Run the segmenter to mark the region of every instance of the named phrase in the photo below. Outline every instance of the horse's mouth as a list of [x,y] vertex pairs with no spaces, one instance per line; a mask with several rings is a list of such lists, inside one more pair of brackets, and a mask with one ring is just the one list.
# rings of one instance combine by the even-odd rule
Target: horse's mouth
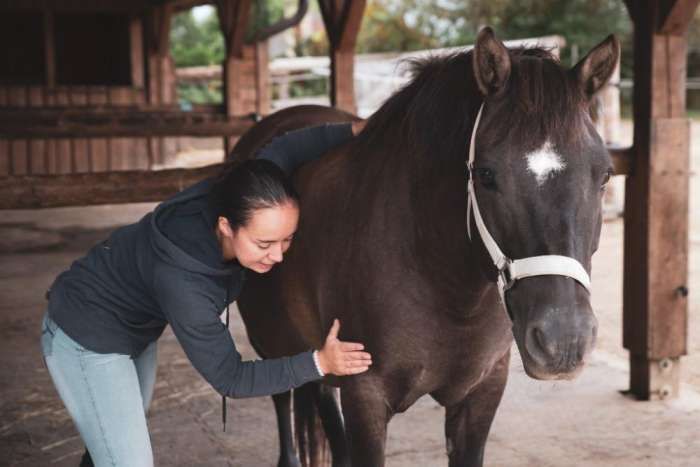
[[548,305],[526,309],[526,313],[516,313],[516,319],[513,323],[513,332],[526,373],[532,378],[544,380],[570,380],[575,378],[581,373],[590,354],[594,348],[597,336],[597,320],[587,303],[568,306],[558,306]]
[[541,380],[573,380],[581,373],[586,363],[584,359],[577,362],[563,364],[543,365],[535,362],[527,356],[521,355],[525,371],[527,375],[534,379]]
[[587,358],[593,347],[574,340],[575,344],[562,345],[555,351],[546,355],[541,352],[539,347],[526,339],[522,346],[520,341],[516,339],[525,371],[530,377],[540,380],[571,380],[576,378],[581,372],[585,366]]

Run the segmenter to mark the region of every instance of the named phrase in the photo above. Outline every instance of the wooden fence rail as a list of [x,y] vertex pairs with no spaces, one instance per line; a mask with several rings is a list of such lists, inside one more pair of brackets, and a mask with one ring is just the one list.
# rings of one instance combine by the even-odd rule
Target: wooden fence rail
[[[0,177],[0,209],[28,209],[107,204],[160,201],[205,178],[215,175],[222,168],[220,164],[200,168],[188,169],[172,169],[156,171],[143,170],[100,173]],[[632,148],[614,148],[611,152],[617,174],[628,174],[631,169]]]

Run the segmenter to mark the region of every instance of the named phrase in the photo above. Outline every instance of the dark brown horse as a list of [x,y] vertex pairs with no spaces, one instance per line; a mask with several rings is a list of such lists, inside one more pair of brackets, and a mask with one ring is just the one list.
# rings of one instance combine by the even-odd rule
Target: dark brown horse
[[[328,390],[316,383],[307,388],[320,411],[336,465],[383,466],[387,424],[393,415],[404,411],[426,393],[446,408],[445,432],[450,466],[481,466],[487,435],[506,383],[510,348],[514,336],[527,373],[538,379],[571,378],[579,372],[594,343],[597,328],[585,282],[563,275],[509,276],[495,267],[474,216],[467,214],[467,178],[471,175],[481,217],[492,239],[509,259],[520,259],[543,255],[559,255],[578,265],[587,278],[600,235],[602,190],[611,173],[611,160],[587,113],[592,96],[609,80],[620,50],[613,36],[605,40],[569,71],[542,49],[507,50],[488,28],[480,33],[473,51],[415,62],[415,77],[370,117],[361,135],[301,170],[296,179],[303,201],[299,232],[283,263],[268,275],[251,277],[238,302],[252,342],[263,357],[275,357],[319,347],[334,317],[341,319],[341,339],[364,342],[375,363],[366,374],[323,381],[340,387],[342,419]],[[241,142],[233,154],[247,158],[276,132],[325,121],[347,121],[353,117],[333,110],[310,107],[286,110],[260,122]],[[290,432],[289,393],[275,397],[280,427],[281,465],[297,465]],[[470,138],[482,103],[483,109],[475,139],[474,165],[467,171]],[[499,276],[505,281],[503,307],[496,284]]]

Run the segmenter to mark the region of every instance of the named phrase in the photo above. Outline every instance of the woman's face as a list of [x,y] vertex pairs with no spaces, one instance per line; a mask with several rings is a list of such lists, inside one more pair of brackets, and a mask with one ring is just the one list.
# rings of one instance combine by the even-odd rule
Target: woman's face
[[295,201],[289,201],[277,206],[255,210],[247,223],[234,231],[225,218],[220,217],[217,227],[225,260],[237,259],[242,266],[259,273],[266,273],[277,263],[281,262],[284,254],[289,247],[297,227],[299,215],[299,209]]

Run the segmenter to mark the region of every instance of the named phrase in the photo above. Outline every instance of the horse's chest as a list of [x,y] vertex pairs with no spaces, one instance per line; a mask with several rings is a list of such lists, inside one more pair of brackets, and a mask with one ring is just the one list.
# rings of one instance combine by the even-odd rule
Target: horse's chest
[[457,404],[464,400],[473,390],[486,381],[494,367],[498,359],[495,355],[493,358],[486,359],[482,361],[477,365],[473,365],[467,368],[461,368],[457,371],[447,380],[445,385],[432,392],[433,397],[443,406],[449,406]]
[[435,355],[421,364],[402,367],[392,374],[387,376],[389,387],[395,390],[390,398],[394,412],[402,412],[406,410],[424,395],[431,394],[442,406],[449,406],[460,402],[476,387],[488,377],[495,364],[508,349],[510,345],[503,345],[496,349],[491,349],[483,354],[462,355],[456,352],[449,358],[439,358]]
[[495,365],[508,350],[512,341],[512,335],[508,332],[493,334],[490,339],[480,339],[473,337],[453,343],[451,355],[444,356],[440,369],[439,385],[431,393],[439,403],[445,406],[452,405],[461,401],[475,388],[487,379]]

